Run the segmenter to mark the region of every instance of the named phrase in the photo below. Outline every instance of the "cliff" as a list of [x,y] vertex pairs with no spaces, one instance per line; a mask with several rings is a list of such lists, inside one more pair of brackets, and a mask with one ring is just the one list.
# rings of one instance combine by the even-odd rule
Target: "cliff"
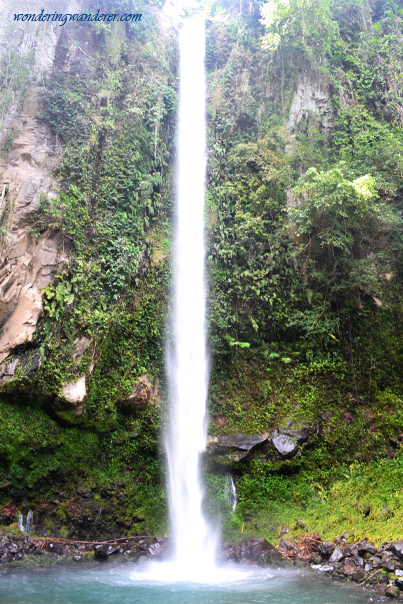
[[[281,529],[297,533],[304,527],[330,534],[355,528],[357,537],[388,538],[402,515],[388,478],[399,476],[403,410],[401,368],[401,128],[402,20],[398,9],[381,2],[368,3],[361,12],[347,0],[317,13],[301,13],[298,1],[262,20],[261,4],[213,4],[206,22],[206,60],[208,83],[208,178],[207,213],[209,297],[209,340],[211,344],[212,374],[209,401],[209,441],[204,463],[207,514],[221,517],[227,537],[256,533],[277,539]],[[166,420],[164,357],[170,282],[170,238],[173,209],[173,175],[177,89],[177,49],[175,29],[163,12],[149,5],[133,6],[130,11],[144,14],[140,23],[23,23],[1,30],[2,89],[1,172],[0,413],[5,438],[0,445],[0,489],[3,523],[16,520],[9,511],[34,509],[35,530],[82,537],[167,529],[164,459],[160,441]],[[233,516],[225,496],[225,473],[234,477],[239,503]],[[73,14],[88,6],[60,3],[60,12]],[[13,13],[13,6],[5,3],[3,14]]]

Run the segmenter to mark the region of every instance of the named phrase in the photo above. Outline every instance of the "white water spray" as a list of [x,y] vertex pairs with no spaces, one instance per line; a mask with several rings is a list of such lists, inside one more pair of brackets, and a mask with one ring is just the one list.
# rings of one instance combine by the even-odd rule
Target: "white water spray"
[[170,509],[174,546],[174,565],[184,579],[193,578],[195,573],[207,573],[214,567],[215,539],[203,516],[202,509],[203,492],[200,482],[200,456],[206,445],[206,402],[208,382],[208,359],[206,350],[205,301],[206,297],[204,275],[205,250],[204,241],[205,167],[206,163],[204,54],[205,48],[204,20],[194,19],[185,23],[180,33],[180,89],[177,200],[177,220],[174,253],[174,317],[173,322],[174,344],[173,356],[168,359],[168,370],[170,383],[171,417],[170,435],[167,445],[170,487]]
[[230,473],[226,473],[225,485],[225,489],[224,494],[226,500],[231,506],[231,511],[233,515],[237,506],[237,495],[235,485],[233,478]]
[[26,520],[26,524],[24,526],[24,518],[22,513],[18,512],[18,524],[21,531],[25,533],[31,533],[32,529],[33,521],[33,514],[31,510],[29,510],[27,516]]

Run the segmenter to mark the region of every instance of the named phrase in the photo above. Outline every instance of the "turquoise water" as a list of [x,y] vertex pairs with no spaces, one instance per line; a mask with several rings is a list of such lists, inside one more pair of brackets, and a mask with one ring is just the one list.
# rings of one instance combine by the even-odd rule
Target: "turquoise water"
[[25,571],[6,571],[0,574],[0,604],[7,604],[275,604],[364,604],[369,601],[369,594],[358,586],[324,579],[315,573],[269,569],[256,569],[244,567],[227,567],[209,582],[208,578],[201,583],[182,583],[158,579],[160,569],[156,563],[147,565],[110,563],[88,567],[40,569]]

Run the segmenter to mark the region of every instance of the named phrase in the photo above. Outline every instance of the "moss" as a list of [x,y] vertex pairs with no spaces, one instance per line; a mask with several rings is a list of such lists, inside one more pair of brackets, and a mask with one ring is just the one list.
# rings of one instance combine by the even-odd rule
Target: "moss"
[[[281,537],[280,531],[284,524],[289,530],[285,538],[308,532],[319,531],[323,539],[331,539],[348,531],[351,541],[365,538],[378,544],[387,540],[397,540],[402,538],[402,509],[398,487],[402,478],[403,458],[401,454],[394,460],[384,460],[369,464],[359,463],[337,468],[341,477],[324,490],[315,480],[315,475],[305,472],[292,476],[278,476],[268,473],[258,479],[258,469],[253,477],[245,477],[238,483],[240,502],[236,515],[237,525],[244,524],[244,534],[264,535],[270,540],[276,543]],[[234,519],[227,531],[240,540],[240,530],[236,535]]]

